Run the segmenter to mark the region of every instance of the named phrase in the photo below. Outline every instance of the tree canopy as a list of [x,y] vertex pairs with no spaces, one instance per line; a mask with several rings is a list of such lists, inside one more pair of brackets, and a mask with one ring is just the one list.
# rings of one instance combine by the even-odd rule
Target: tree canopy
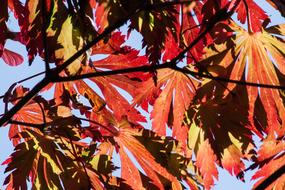
[[[6,178],[4,182],[6,189],[26,190],[29,184],[34,189],[62,189],[83,190],[93,189],[154,190],[211,189],[214,185],[215,180],[220,180],[217,167],[221,167],[240,180],[244,180],[244,173],[252,170],[256,171],[252,178],[256,180],[253,189],[270,189],[283,190],[285,186],[285,92],[285,24],[272,25],[272,18],[257,1],[250,0],[74,0],[2,0],[0,8],[0,58],[9,66],[13,67],[22,64],[38,64],[33,60],[39,56],[45,67],[44,71],[14,83],[0,96],[5,106],[0,117],[0,127],[9,127],[9,137],[15,148],[13,153],[2,164],[6,165]],[[16,41],[27,49],[27,55],[22,55],[6,47],[7,40]],[[125,43],[135,31],[142,36],[141,49],[137,49]],[[285,17],[285,4],[283,0],[265,0],[270,5]],[[21,83],[41,75],[43,78],[34,87],[28,88]],[[12,17],[16,20],[19,30],[15,30],[9,21]],[[151,121],[151,126],[145,126],[149,114]],[[23,56],[28,56],[28,63],[24,63]],[[121,175],[114,175],[114,171],[119,169]],[[254,137],[259,139],[260,143],[256,144]],[[52,98],[47,98],[46,94],[52,94]],[[115,154],[120,159],[114,160]],[[249,166],[244,162],[251,162]]]

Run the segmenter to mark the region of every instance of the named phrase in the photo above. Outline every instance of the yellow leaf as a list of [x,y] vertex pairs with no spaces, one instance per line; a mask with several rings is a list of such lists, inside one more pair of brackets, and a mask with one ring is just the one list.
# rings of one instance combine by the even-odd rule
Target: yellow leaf
[[57,111],[57,115],[64,118],[67,117],[68,117],[72,116],[71,109],[69,107],[65,106],[58,106]]
[[[61,30],[57,40],[57,42],[61,47],[55,51],[55,55],[56,59],[60,60],[63,62],[70,58],[72,56],[81,48],[83,44],[83,40],[84,39],[80,38],[80,34],[79,30],[76,30],[75,27],[72,22],[72,17],[68,16],[61,28]],[[81,66],[81,62],[83,61],[84,57],[85,56],[81,56],[78,58],[66,68],[69,75],[74,75],[80,70]],[[77,39],[79,41],[78,46],[74,43]]]

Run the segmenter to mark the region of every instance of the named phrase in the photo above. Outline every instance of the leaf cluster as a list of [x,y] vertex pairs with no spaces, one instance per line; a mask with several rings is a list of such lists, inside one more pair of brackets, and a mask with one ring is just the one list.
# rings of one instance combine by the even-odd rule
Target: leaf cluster
[[[7,175],[4,184],[7,189],[27,189],[30,183],[33,189],[94,189],[98,190],[111,189],[171,189],[175,190],[190,189],[211,189],[218,178],[218,167],[223,168],[240,180],[244,180],[244,172],[258,168],[252,179],[256,179],[253,189],[284,189],[285,176],[284,172],[285,160],[284,152],[285,114],[284,96],[285,74],[285,61],[284,24],[271,25],[271,18],[257,1],[249,0],[189,0],[131,0],[68,0],[64,1],[56,0],[3,0],[0,9],[0,57],[8,66],[17,66],[23,63],[23,56],[4,47],[7,40],[17,41],[26,47],[29,64],[45,64],[45,71],[38,74],[14,83],[2,97],[5,109],[0,120],[0,125],[9,128],[9,137],[16,149],[4,163]],[[266,0],[269,4],[284,17],[285,5],[282,0]],[[22,83],[41,74],[45,76],[31,89],[24,87]],[[142,35],[141,50],[126,44],[132,39],[132,35]],[[12,13],[20,29],[14,32],[9,23]],[[44,63],[35,63],[35,57],[40,57]],[[261,143],[259,149],[254,139],[258,137]],[[245,161],[249,161],[253,164],[246,169]],[[148,114],[151,120],[146,127]]]

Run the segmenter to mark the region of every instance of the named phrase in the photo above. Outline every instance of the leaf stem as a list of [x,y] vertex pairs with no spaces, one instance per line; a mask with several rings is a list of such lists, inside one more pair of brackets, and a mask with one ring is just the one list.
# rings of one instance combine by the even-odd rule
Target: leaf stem
[[247,25],[249,34],[252,34],[253,33],[252,30],[250,19],[249,10],[247,2],[244,0],[242,0],[245,6],[247,17]]

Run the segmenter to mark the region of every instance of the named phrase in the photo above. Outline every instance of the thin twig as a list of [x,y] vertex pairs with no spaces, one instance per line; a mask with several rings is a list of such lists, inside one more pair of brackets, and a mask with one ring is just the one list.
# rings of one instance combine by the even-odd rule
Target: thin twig
[[82,165],[83,168],[86,176],[88,180],[89,185],[91,188],[91,183],[90,178],[87,172],[85,164],[78,156],[73,142],[69,133],[67,133],[67,134],[69,141],[70,145],[71,143],[72,150],[74,153],[75,158],[77,163],[79,164],[77,165]]
[[103,128],[112,134],[114,134],[114,132],[106,126],[103,125],[93,120],[88,119],[84,118],[76,117],[79,119],[83,121],[85,121],[98,125],[98,126]]
[[46,117],[44,109],[41,103],[35,98],[34,101],[35,99],[35,101],[39,106],[41,110],[42,114],[43,121],[43,125],[46,126]]
[[45,73],[45,71],[41,71],[43,72],[40,72],[29,77],[23,79],[16,82],[17,84],[22,83],[26,81],[41,75]]
[[[45,73],[45,71],[38,73],[29,77],[22,79],[16,82],[15,81],[12,85],[11,84],[9,88],[18,84],[26,81],[41,75]],[[0,95],[0,99],[4,98],[5,96],[6,95],[2,95],[1,97]]]
[[257,83],[243,81],[230,79],[216,76],[212,76],[201,73],[188,70],[183,68],[177,67],[173,68],[173,69],[181,72],[190,74],[192,75],[201,77],[215,80],[225,82],[232,83],[240,85],[250,86],[264,88],[276,89],[280,89],[285,90],[285,86],[273,85],[269,84]]
[[285,90],[285,86],[268,84],[249,82],[231,79],[216,76],[204,74],[199,72],[191,71],[187,69],[178,67],[171,64],[173,62],[166,62],[166,63],[158,65],[148,65],[142,66],[123,69],[114,70],[101,72],[91,73],[80,75],[73,76],[69,77],[63,77],[57,78],[52,82],[63,82],[74,81],[88,78],[92,78],[106,76],[110,76],[114,75],[121,74],[136,72],[148,72],[154,70],[158,70],[166,68],[174,69],[174,70],[189,74],[193,76],[198,77],[206,78],[224,82],[232,83],[240,85],[250,86],[264,88],[276,89],[280,89]]
[[48,52],[47,43],[47,39],[46,26],[47,28],[46,19],[46,15],[47,17],[46,10],[46,0],[42,0],[41,13],[42,13],[41,17],[42,15],[42,28],[41,32],[42,34],[42,39],[44,51],[44,59],[46,72],[46,76],[50,71],[50,68],[48,60]]
[[37,129],[42,130],[43,126],[44,127],[46,126],[43,124],[37,124],[24,122],[10,119],[8,122],[11,124],[21,125],[26,126],[32,127]]

